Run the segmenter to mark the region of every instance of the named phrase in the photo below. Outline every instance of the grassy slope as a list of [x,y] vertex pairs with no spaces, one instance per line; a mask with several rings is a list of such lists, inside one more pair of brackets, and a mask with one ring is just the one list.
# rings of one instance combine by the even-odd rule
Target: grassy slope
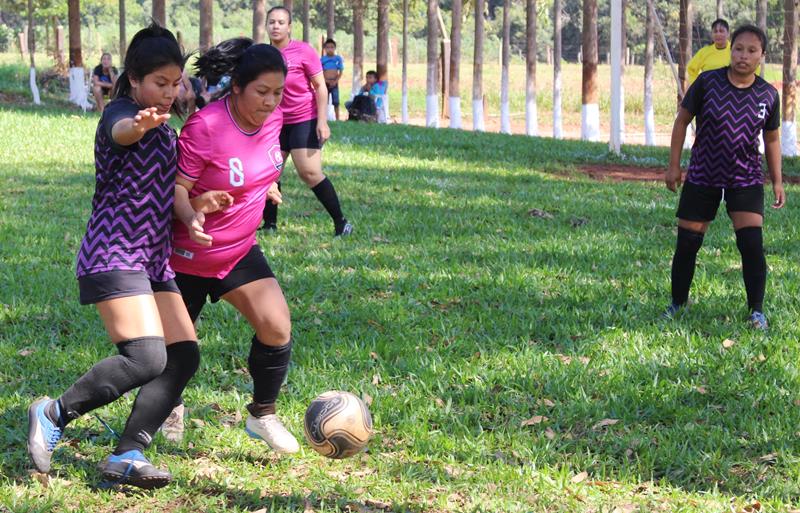
[[[177,484],[149,495],[96,490],[95,464],[113,447],[113,439],[91,415],[75,423],[55,457],[55,475],[48,490],[28,476],[24,447],[25,407],[38,394],[58,394],[95,361],[112,352],[94,310],[78,306],[72,263],[89,213],[93,184],[91,147],[96,118],[57,111],[0,110],[0,139],[13,142],[0,148],[0,362],[0,468],[0,511],[252,511],[264,507],[280,511],[368,511],[384,501],[395,511],[583,511],[636,503],[643,511],[728,511],[731,500],[739,509],[757,499],[774,511],[786,511],[799,494],[797,377],[798,335],[797,208],[791,203],[782,213],[768,212],[765,237],[771,271],[767,305],[773,327],[768,337],[747,330],[738,256],[728,222],[715,224],[701,253],[693,295],[699,303],[681,320],[667,323],[656,320],[667,299],[676,197],[658,185],[596,183],[569,174],[575,163],[603,158],[607,146],[395,126],[334,125],[334,139],[326,149],[327,168],[358,231],[352,239],[332,242],[328,218],[292,171],[285,179],[281,234],[260,239],[292,307],[296,345],[294,364],[280,407],[291,429],[300,434],[303,408],[320,391],[336,388],[370,395],[378,433],[366,456],[340,462],[323,460],[307,448],[297,457],[278,460],[246,436],[237,418],[248,398],[249,377],[243,373],[250,330],[232,309],[220,304],[208,309],[199,328],[205,359],[186,396],[192,419],[185,443],[173,446],[158,437],[149,455],[175,473]],[[119,430],[133,399],[129,397],[98,411]],[[548,417],[543,423],[521,428],[521,422],[537,414]],[[552,220],[528,216],[532,207],[552,213]],[[590,477],[576,485],[570,479],[584,470]],[[620,422],[603,428],[595,424],[609,417]],[[726,337],[737,343],[723,349]]]

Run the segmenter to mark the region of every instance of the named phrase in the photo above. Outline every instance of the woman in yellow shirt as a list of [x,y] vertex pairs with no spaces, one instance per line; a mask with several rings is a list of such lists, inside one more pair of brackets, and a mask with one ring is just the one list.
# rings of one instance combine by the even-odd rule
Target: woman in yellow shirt
[[722,19],[717,19],[712,24],[712,35],[713,43],[702,48],[696,53],[687,65],[687,72],[690,86],[702,72],[717,69],[728,66],[730,62],[729,26],[726,20]]

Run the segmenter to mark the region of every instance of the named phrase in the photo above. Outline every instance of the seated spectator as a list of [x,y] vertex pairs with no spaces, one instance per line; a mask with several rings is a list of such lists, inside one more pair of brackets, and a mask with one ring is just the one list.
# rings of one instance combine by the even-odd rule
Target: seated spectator
[[105,104],[104,97],[109,97],[118,77],[118,70],[112,66],[112,58],[111,54],[106,52],[102,54],[100,64],[94,68],[92,75],[92,90],[97,106],[98,111],[102,113]]

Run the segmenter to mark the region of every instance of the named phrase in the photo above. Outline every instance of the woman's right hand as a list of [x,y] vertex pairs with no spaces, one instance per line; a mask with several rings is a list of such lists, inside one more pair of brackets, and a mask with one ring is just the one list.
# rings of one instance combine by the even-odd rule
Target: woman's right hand
[[163,114],[157,114],[157,107],[151,107],[139,111],[133,119],[133,128],[141,133],[144,133],[168,121],[171,116],[169,113]]
[[210,191],[207,191],[191,199],[192,208],[196,211],[206,214],[212,213],[227,208],[233,204],[234,200],[233,196],[225,191],[214,190]]
[[190,239],[202,246],[211,246],[213,238],[211,235],[205,233],[203,227],[205,220],[205,215],[201,211],[196,211],[192,217],[186,223],[188,230]]
[[681,170],[679,166],[669,166],[665,174],[665,183],[668,189],[673,192],[676,192],[681,185],[682,179],[682,174]]

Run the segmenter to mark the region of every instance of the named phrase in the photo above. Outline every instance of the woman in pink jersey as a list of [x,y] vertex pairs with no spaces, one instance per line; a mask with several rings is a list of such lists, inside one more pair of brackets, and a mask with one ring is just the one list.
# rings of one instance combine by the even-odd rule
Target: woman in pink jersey
[[178,141],[178,173],[175,197],[176,217],[171,265],[176,272],[176,280],[192,320],[197,320],[208,296],[213,303],[222,298],[240,311],[255,331],[250,348],[248,364],[255,388],[245,428],[251,436],[262,439],[279,454],[299,451],[298,442],[275,415],[275,404],[288,369],[291,352],[291,326],[289,310],[282,291],[255,238],[267,198],[280,203],[280,195],[275,184],[281,174],[283,162],[279,141],[283,118],[280,102],[283,94],[286,68],[280,52],[272,46],[254,43],[249,39],[239,38],[224,41],[199,58],[196,67],[201,75],[212,71],[231,76],[231,82],[218,99],[191,116],[183,128]]
[[[346,236],[352,232],[353,227],[343,215],[337,194],[330,180],[323,174],[321,148],[330,135],[330,130],[326,121],[328,94],[319,57],[314,49],[306,43],[291,39],[291,13],[287,8],[280,6],[269,10],[267,14],[267,24],[271,43],[282,52],[287,68],[286,84],[281,107],[284,113],[284,125],[280,135],[280,145],[284,160],[290,155],[300,178],[308,185],[333,219],[336,236]],[[264,229],[277,230],[277,205],[269,203],[264,210]]]

